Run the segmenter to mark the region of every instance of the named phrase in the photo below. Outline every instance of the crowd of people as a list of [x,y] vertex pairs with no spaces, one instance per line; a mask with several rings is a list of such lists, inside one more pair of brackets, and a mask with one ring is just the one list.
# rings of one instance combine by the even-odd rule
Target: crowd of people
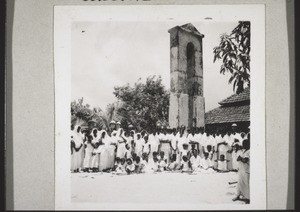
[[[71,171],[75,173],[78,172],[110,172],[117,175],[162,172],[178,172],[189,173],[198,172],[205,173],[228,172],[232,171],[238,172],[239,178],[237,184],[237,195],[233,200],[239,200],[242,195],[247,204],[249,201],[249,179],[250,173],[249,169],[250,151],[250,133],[230,131],[225,134],[221,134],[217,133],[213,134],[206,132],[201,128],[194,128],[188,129],[184,126],[172,129],[159,126],[155,129],[148,132],[144,130],[137,132],[131,125],[125,130],[120,127],[120,123],[111,122],[109,128],[100,130],[95,128],[90,131],[83,131],[80,126],[71,125]],[[233,124],[234,130],[237,124]]]

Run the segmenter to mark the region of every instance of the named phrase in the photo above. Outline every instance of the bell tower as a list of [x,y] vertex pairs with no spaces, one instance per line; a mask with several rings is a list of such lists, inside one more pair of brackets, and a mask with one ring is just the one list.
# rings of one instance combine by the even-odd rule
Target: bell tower
[[183,25],[174,27],[168,30],[170,37],[170,75],[171,73],[170,91],[169,124],[172,128],[184,125],[188,128],[195,127],[204,127],[204,120],[205,106],[203,94],[203,62],[202,39],[205,37],[190,23]]

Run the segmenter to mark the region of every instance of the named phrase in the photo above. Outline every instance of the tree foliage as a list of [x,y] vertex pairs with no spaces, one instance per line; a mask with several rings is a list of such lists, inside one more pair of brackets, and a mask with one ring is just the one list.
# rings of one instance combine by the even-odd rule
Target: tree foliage
[[131,124],[138,128],[142,128],[148,130],[155,128],[157,121],[165,122],[168,118],[169,100],[169,92],[167,91],[162,83],[162,80],[160,76],[151,76],[147,78],[145,83],[141,82],[141,78],[136,82],[132,88],[129,84],[122,86],[118,86],[114,88],[114,94],[117,98],[122,104],[119,104],[118,108],[114,108],[121,119],[121,124],[126,125]]
[[220,74],[230,73],[231,75],[229,79],[229,84],[233,83],[233,89],[237,94],[243,92],[245,85],[250,86],[250,21],[240,21],[237,27],[233,29],[230,35],[224,34],[221,35],[221,40],[219,45],[213,49],[214,57],[214,63],[217,59],[222,60],[222,64],[220,70]]
[[84,102],[83,98],[77,100],[76,102],[75,100],[71,102],[71,124],[75,125],[79,125],[90,130],[93,128],[97,128],[100,129],[104,126],[108,127],[108,123],[107,118],[101,109],[102,108],[96,107],[90,110],[90,105],[82,103]]

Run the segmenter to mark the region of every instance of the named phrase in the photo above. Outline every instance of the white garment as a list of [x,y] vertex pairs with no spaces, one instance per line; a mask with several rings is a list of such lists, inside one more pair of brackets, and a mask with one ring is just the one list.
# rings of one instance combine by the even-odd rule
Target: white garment
[[150,150],[150,146],[151,146],[149,142],[145,143],[144,141],[143,148],[143,153],[147,153],[148,154]]
[[218,168],[217,166],[218,170],[223,171],[228,171],[227,162],[225,159],[224,161],[218,160]]
[[145,142],[143,138],[139,138],[141,139],[136,139],[135,142],[135,152],[137,155],[137,156],[141,157],[143,148],[143,146]]
[[126,167],[126,169],[130,171],[131,172],[133,172],[135,169],[135,165],[133,163],[130,165],[127,164]]
[[157,165],[159,165],[157,161],[156,163],[153,159],[150,159],[148,163],[148,165],[150,169],[151,170],[155,172],[159,170],[159,166]]
[[183,144],[188,144],[188,142],[187,137],[183,135],[181,138],[179,135],[178,140],[178,147],[179,151],[182,151],[183,149]]
[[191,168],[189,166],[188,161],[184,162],[183,160],[182,162],[182,171],[191,171]]
[[123,142],[119,141],[117,145],[117,150],[116,157],[123,158],[125,157],[126,148],[125,145],[126,145],[124,141]]
[[92,143],[85,142],[86,146],[85,151],[84,164],[84,168],[92,168],[92,154],[94,149],[92,145],[90,144]]
[[202,160],[201,158],[200,164],[201,168],[205,169],[205,170],[213,166],[212,161],[211,160],[207,158],[208,159],[203,158]]
[[201,160],[200,156],[195,157],[194,154],[193,157],[192,155],[190,159],[192,166],[192,168],[195,169],[199,168],[201,164]]
[[177,136],[173,134],[171,134],[170,137],[171,143],[171,147],[176,150],[177,148],[177,146],[178,136]]
[[232,154],[232,167],[234,170],[238,170],[239,168],[239,164],[237,160],[238,157],[242,154],[242,150],[237,150],[239,151],[233,151]]
[[244,162],[239,161],[239,171],[245,172],[246,173],[250,173],[250,150],[243,150],[242,154],[241,152],[241,157],[243,158],[247,158],[249,159],[247,163],[242,163]]
[[127,159],[129,158],[133,158],[132,157],[131,151],[126,149],[125,154]]
[[159,143],[158,136],[156,135],[150,134],[149,137],[149,143],[151,147],[151,151],[150,155],[151,157],[153,152],[157,152],[158,150]]

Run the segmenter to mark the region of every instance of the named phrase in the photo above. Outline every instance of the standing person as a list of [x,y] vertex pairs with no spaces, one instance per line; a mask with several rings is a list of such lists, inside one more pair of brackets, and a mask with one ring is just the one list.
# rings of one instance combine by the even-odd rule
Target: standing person
[[84,170],[85,172],[89,172],[92,167],[92,161],[93,157],[92,155],[94,148],[92,144],[93,137],[90,135],[88,135],[88,138],[84,145],[85,145],[85,150],[84,163],[83,167],[84,165]]
[[159,142],[159,140],[158,135],[156,130],[154,130],[153,133],[152,132],[149,136],[150,152],[148,156],[148,159],[152,159],[153,155],[154,152],[158,152]]
[[73,154],[75,150],[75,144],[74,140],[75,128],[73,124],[71,124],[71,134],[70,132],[71,136],[70,135],[71,139],[71,144],[70,142],[71,146],[70,145],[71,149],[71,164],[70,162],[71,167],[71,171],[74,171],[75,170],[74,163],[75,165],[74,160],[75,162],[74,158],[74,154]]
[[250,139],[247,139],[243,141],[243,148],[242,152],[240,156],[238,156],[237,160],[239,164],[238,173],[237,196],[233,199],[233,201],[240,200],[242,200],[240,198],[241,194],[245,199],[244,200],[246,204],[249,204],[250,202],[249,180],[250,178]]
[[180,134],[178,138],[178,148],[179,152],[177,156],[178,162],[180,165],[181,167],[182,158],[185,154],[187,157],[188,153],[188,142],[185,132],[184,134],[184,130],[182,130],[181,129]]
[[[122,131],[117,132],[119,131],[113,131],[115,132],[110,134],[112,135],[109,137],[108,138],[108,142],[109,146],[108,144],[109,153],[108,162],[108,167],[109,165],[108,169],[112,169],[114,167],[116,154],[116,148],[118,141],[118,137],[119,139],[118,133]],[[108,134],[109,136],[109,131]]]
[[75,172],[79,172],[80,169],[83,161],[83,156],[82,152],[84,151],[83,143],[84,137],[82,133],[81,132],[81,128],[80,126],[76,126],[75,128],[76,130],[73,136],[76,151],[73,152],[74,156],[73,155],[74,165]]
[[172,131],[171,135],[170,133],[171,145],[171,155],[178,154],[178,136],[179,136],[176,131],[176,128],[173,128]]
[[185,127],[186,126],[182,125],[179,131],[177,139],[178,143],[178,152],[180,153],[183,149],[183,145],[184,143],[188,143],[187,138],[187,133],[185,131]]
[[167,159],[167,163],[169,163],[170,159],[171,147],[171,139],[170,134],[167,134],[167,130],[168,129],[164,128],[163,132],[160,137],[160,145],[159,152],[163,151],[166,159]]
[[[149,155],[151,151],[151,146],[149,142],[148,143],[149,139],[148,135],[147,135],[142,139],[144,140],[143,143],[142,150],[142,154],[147,153],[145,154]],[[140,157],[141,159],[141,156]]]
[[203,153],[205,141],[204,136],[202,129],[201,128],[199,132],[196,136],[196,140],[198,143],[199,152],[198,153],[200,157],[200,158],[204,158],[204,151]]
[[144,139],[143,139],[141,134],[139,133],[137,133],[137,136],[135,140],[134,141],[134,152],[135,152],[137,156],[141,157],[142,155],[143,147],[144,143]]
[[111,143],[111,138],[109,134],[110,133],[103,130],[102,137],[102,141],[103,145],[100,152],[100,158],[99,167],[99,171],[107,171],[114,166],[114,160],[112,160],[112,150],[114,153],[114,149],[111,147],[113,147]]
[[241,149],[243,148],[237,143],[233,145],[232,150],[233,148],[232,157],[232,165],[233,171],[238,171],[239,164],[238,163],[237,158],[241,155],[242,151]]
[[198,151],[198,150],[199,146],[198,148],[199,143],[197,141],[197,137],[195,133],[195,129],[193,128],[192,127],[190,134],[188,134],[187,139],[189,143],[189,150],[191,151],[195,149]]
[[124,137],[125,136],[127,135],[127,132],[123,133],[123,129],[121,127],[117,136],[117,144],[116,149],[117,147],[116,157],[121,158],[125,157],[125,156],[126,147],[125,149],[126,141]]
[[100,132],[95,128],[94,128],[91,133],[90,135],[92,138],[92,140],[91,145],[92,145],[94,149],[92,154],[92,158],[91,167],[93,172],[94,172],[98,171],[99,165],[99,155],[100,154],[96,153],[96,151],[99,147],[100,143],[100,140],[102,132]]

